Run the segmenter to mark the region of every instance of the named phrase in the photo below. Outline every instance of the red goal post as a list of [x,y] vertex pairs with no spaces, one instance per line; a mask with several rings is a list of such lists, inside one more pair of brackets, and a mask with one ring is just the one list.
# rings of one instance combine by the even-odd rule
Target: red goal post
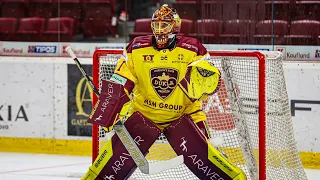
[[[260,180],[293,176],[291,177],[294,178],[306,179],[297,149],[292,131],[292,126],[287,94],[286,90],[282,65],[282,57],[280,52],[236,51],[210,51],[213,63],[218,65],[222,74],[223,86],[216,95],[204,102],[203,110],[207,113],[209,125],[214,135],[221,136],[226,140],[221,147],[231,161],[237,165],[241,166],[249,177],[248,179],[256,179],[258,176]],[[102,74],[109,76],[113,70],[110,65],[114,66],[117,60],[122,53],[122,50],[102,50],[94,51],[93,60],[93,83],[99,89],[99,84]],[[101,129],[96,125],[92,125],[92,161],[94,161],[98,155],[101,144]],[[97,96],[93,94],[93,106],[97,100]],[[280,148],[276,147],[286,143],[290,144]],[[279,125],[279,131],[273,129]],[[292,175],[293,170],[297,172]],[[287,138],[280,139],[282,136]],[[286,166],[284,169],[280,166]],[[273,142],[277,140],[277,144]],[[285,172],[288,168],[289,172]],[[278,175],[273,171],[277,171]]]

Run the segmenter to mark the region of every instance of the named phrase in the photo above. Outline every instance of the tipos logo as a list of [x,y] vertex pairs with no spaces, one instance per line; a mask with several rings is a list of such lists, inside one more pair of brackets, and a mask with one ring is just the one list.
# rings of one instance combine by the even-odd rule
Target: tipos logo
[[[76,102],[77,110],[76,115],[85,116],[85,117],[89,117],[89,114],[84,111],[83,104],[86,103],[90,103],[91,105],[92,99],[92,88],[91,90],[89,83],[85,80],[87,79],[83,78],[78,82],[78,84],[76,88]],[[89,93],[89,97],[88,95]]]
[[178,78],[178,70],[170,68],[153,68],[155,69],[151,69],[150,72],[151,82],[154,89],[160,98],[164,100],[169,97],[176,87]]

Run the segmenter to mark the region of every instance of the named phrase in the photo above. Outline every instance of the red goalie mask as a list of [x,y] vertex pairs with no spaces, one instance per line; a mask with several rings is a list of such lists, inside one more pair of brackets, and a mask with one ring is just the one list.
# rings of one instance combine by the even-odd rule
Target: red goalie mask
[[160,48],[164,48],[168,43],[170,39],[180,32],[181,22],[181,20],[178,14],[174,8],[172,8],[165,4],[165,5],[161,6],[158,10],[156,10],[152,17],[151,26],[153,33],[155,36],[157,43],[157,47]]

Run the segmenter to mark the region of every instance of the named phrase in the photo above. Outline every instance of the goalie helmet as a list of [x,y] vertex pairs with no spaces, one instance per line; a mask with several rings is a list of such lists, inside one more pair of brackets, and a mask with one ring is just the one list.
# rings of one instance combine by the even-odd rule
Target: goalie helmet
[[163,48],[167,46],[170,40],[170,39],[174,38],[174,36],[180,32],[181,22],[181,20],[178,14],[175,9],[168,6],[168,5],[165,4],[162,6],[157,10],[155,12],[152,17],[151,23],[151,27],[156,40],[157,46],[159,48]]

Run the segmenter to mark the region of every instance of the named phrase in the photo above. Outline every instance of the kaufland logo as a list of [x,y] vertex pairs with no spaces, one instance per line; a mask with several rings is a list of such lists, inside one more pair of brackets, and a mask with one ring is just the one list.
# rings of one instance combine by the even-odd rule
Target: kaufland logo
[[22,49],[10,48],[3,48],[3,53],[18,54],[22,54],[23,53],[23,49],[21,48]]
[[28,53],[44,53],[42,54],[51,53],[56,53],[57,49],[57,46],[39,46],[35,45],[37,46],[28,46]]
[[[78,55],[90,55],[90,50],[88,49],[76,49],[74,48],[72,49],[75,54]],[[62,45],[62,53],[64,54],[68,54],[66,50],[66,47],[68,47],[68,45],[64,45],[63,47]]]
[[320,50],[316,50],[315,54],[315,58],[320,58]]
[[285,60],[286,56],[286,48],[284,47],[276,47],[276,50],[282,53]]

